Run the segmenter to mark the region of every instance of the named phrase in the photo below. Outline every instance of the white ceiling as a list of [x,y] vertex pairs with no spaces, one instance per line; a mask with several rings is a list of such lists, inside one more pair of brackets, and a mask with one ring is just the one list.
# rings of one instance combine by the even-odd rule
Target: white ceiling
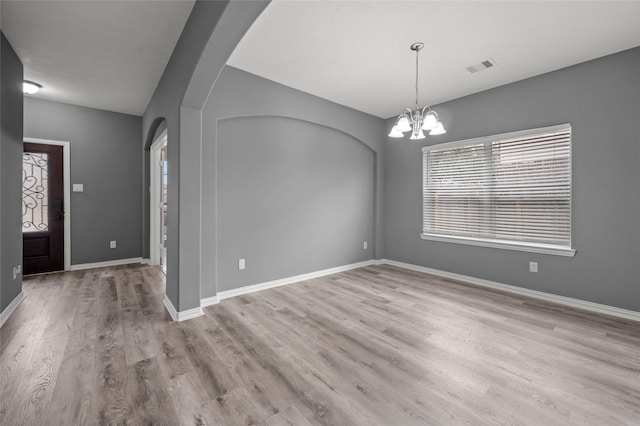
[[[415,54],[408,48],[413,42],[423,41],[425,46],[420,55],[420,105],[435,104],[575,64],[640,45],[640,2],[591,1],[587,2],[567,1],[466,1],[274,1],[256,21],[234,52],[228,63],[233,66],[269,79],[382,118],[394,116],[414,104]],[[489,58],[495,59],[499,66],[471,75],[465,68]]]
[[43,88],[35,97],[124,113],[142,115],[158,83],[193,6],[194,0],[168,1],[20,1],[2,0],[1,29],[24,64],[24,78],[43,84]]
[[[426,45],[420,56],[420,105],[435,104],[640,45],[640,1],[540,1],[337,1],[274,1],[257,20],[229,59],[230,65],[298,89],[383,118],[394,116],[414,103],[415,57],[408,46],[415,41],[423,41]],[[28,1],[2,0],[2,29],[24,64],[25,78],[41,83],[45,87],[36,97],[85,106],[140,115],[144,112],[192,8],[194,0],[82,1]],[[493,58],[499,66],[471,75],[465,67]]]

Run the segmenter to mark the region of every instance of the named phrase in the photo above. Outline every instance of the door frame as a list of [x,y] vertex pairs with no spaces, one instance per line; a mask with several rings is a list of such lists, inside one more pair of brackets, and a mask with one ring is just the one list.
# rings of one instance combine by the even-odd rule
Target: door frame
[[161,219],[162,210],[158,208],[161,201],[159,196],[162,185],[161,178],[157,168],[161,160],[161,150],[169,142],[166,128],[153,142],[150,148],[150,199],[149,210],[150,218],[149,222],[150,226],[149,241],[150,245],[149,256],[149,265],[159,265],[161,256],[160,249],[160,236],[162,224],[162,217]]
[[24,137],[23,139],[23,143],[35,143],[39,144],[63,146],[63,195],[65,216],[64,219],[64,270],[67,271],[71,270],[71,210],[70,187],[70,142],[66,141],[49,140],[36,138]]

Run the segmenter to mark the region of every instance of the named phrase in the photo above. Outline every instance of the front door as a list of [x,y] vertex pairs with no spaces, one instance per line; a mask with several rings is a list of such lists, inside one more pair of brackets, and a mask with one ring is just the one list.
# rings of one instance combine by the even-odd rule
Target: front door
[[63,146],[29,143],[24,143],[23,164],[23,263],[24,275],[64,270],[64,213]]

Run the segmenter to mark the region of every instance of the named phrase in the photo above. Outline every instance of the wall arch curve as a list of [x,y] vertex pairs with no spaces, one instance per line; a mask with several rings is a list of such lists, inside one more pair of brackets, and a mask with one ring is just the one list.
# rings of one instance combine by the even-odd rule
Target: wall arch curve
[[149,151],[155,139],[159,136],[161,132],[167,129],[168,124],[166,118],[162,117],[156,117],[152,122],[148,129],[147,135],[144,146],[144,151]]
[[376,149],[358,137],[346,131],[336,127],[317,121],[284,115],[278,114],[246,114],[244,115],[239,115],[220,117],[217,120],[217,124],[232,120],[247,120],[265,118],[274,118],[295,121],[319,127],[344,135],[354,142],[363,146],[376,155],[377,153]]

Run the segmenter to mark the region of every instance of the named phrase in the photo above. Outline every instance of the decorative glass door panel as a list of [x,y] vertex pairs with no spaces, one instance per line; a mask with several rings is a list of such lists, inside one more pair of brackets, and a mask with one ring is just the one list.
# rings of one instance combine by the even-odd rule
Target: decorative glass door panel
[[48,185],[48,167],[49,157],[48,153],[25,152],[23,155],[23,222],[22,227],[23,233],[48,231],[48,194],[49,190]]

